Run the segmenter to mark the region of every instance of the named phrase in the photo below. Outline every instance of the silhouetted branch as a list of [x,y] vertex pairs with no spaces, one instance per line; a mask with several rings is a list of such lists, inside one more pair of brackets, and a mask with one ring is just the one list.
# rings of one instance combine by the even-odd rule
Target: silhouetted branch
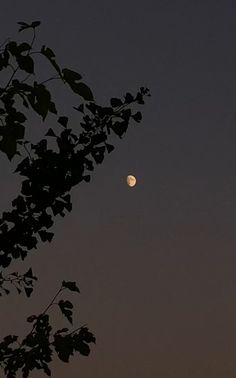
[[[12,202],[12,209],[0,216],[0,267],[8,268],[14,260],[20,259],[24,260],[31,251],[37,248],[39,241],[51,242],[54,234],[50,230],[57,215],[63,216],[72,210],[70,191],[75,186],[84,181],[89,182],[91,173],[94,169],[94,165],[102,163],[105,156],[115,148],[109,141],[110,134],[114,132],[120,139],[125,134],[131,121],[140,122],[142,118],[141,112],[133,112],[133,106],[144,104],[145,97],[150,96],[148,88],[141,87],[135,96],[127,92],[123,99],[111,98],[109,106],[100,106],[95,101],[91,89],[83,82],[80,74],[67,68],[61,68],[57,62],[54,52],[44,44],[39,51],[33,50],[36,36],[35,29],[40,25],[40,21],[34,21],[30,24],[19,21],[20,32],[28,29],[33,31],[31,43],[6,40],[0,52],[0,71],[11,68],[12,72],[7,84],[0,88],[0,152],[6,155],[10,161],[17,155],[19,161],[15,172],[24,177],[20,193]],[[32,324],[31,332],[19,342],[17,336],[7,335],[0,344],[0,365],[7,378],[15,378],[17,371],[25,378],[35,369],[40,369],[50,376],[49,364],[54,352],[63,362],[68,362],[70,357],[76,352],[86,356],[90,353],[90,343],[95,343],[95,338],[85,325],[71,331],[66,327],[53,332],[48,312],[53,306],[57,306],[69,323],[73,324],[73,305],[70,301],[61,299],[56,301],[65,290],[80,292],[75,282],[63,281],[61,287],[41,314],[31,316],[26,320]],[[73,108],[78,111],[80,130],[75,132],[69,126],[69,118],[63,115],[59,116],[56,105],[46,84],[58,79],[79,97],[79,105]],[[12,286],[19,293],[24,292],[27,296],[31,295],[36,278],[30,268],[25,274],[0,272],[0,295],[9,293]],[[35,144],[25,139],[25,132],[28,110],[41,117],[44,122],[49,114],[56,116],[57,126],[48,129],[44,138]],[[39,83],[35,74],[35,54],[47,60],[56,72],[56,76],[49,77]],[[27,155],[20,159],[23,147]],[[19,103],[19,98],[22,102],[20,110],[16,107]],[[52,137],[55,143],[51,143]]]
[[[67,282],[63,281],[62,285],[50,303],[42,313],[38,315],[33,315],[27,318],[27,322],[32,323],[31,331],[23,338],[21,342],[18,341],[18,336],[12,335],[6,336],[0,344],[0,364],[7,378],[15,377],[17,372],[21,372],[24,378],[28,377],[29,373],[35,369],[44,371],[47,375],[51,375],[49,365],[52,360],[53,353],[57,354],[60,360],[64,362],[69,362],[69,358],[76,353],[87,356],[90,352],[90,348],[89,344],[97,342],[94,336],[87,327],[82,326],[70,332],[68,328],[63,328],[53,332],[50,322],[50,318],[47,313],[51,307],[55,304],[55,299],[60,295],[62,291],[67,290],[78,292],[79,290],[74,282]],[[63,315],[72,323],[72,312],[73,306],[71,302],[67,300],[60,300],[58,306]]]

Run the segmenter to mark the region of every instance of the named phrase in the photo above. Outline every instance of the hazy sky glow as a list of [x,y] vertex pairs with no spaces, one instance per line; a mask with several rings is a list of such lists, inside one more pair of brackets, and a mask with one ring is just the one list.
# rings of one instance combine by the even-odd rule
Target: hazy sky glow
[[[38,2],[10,0],[1,5],[0,41],[15,34],[17,21],[42,20],[42,25],[37,40],[53,48],[62,65],[79,71],[93,90],[97,101],[105,104],[111,97],[122,96],[127,91],[134,92],[142,85],[150,87],[152,96],[143,110],[143,124],[131,127],[123,141],[115,140],[115,150],[95,172],[90,184],[84,184],[73,190],[73,212],[56,223],[54,240],[51,245],[42,245],[19,269],[32,266],[39,279],[31,301],[16,295],[1,299],[0,324],[0,337],[9,333],[22,335],[26,332],[25,317],[40,311],[54,294],[62,279],[77,281],[81,291],[78,301],[78,325],[87,323],[98,339],[89,358],[74,358],[69,365],[55,361],[52,377],[109,378],[236,378],[236,211],[236,172],[236,113],[235,109],[236,57],[235,47],[236,27],[236,6],[234,0],[170,0],[124,1],[93,0],[50,2],[43,0]],[[1,210],[7,210],[18,189],[19,179],[10,175],[12,167],[4,159],[0,159],[1,179]],[[125,181],[129,172],[137,177],[138,184],[131,190]],[[73,98],[62,96],[62,106],[68,110],[76,104]],[[37,135],[37,121],[32,123],[32,134]],[[31,378],[41,378],[42,374],[34,373]],[[67,254],[73,263],[67,264]]]

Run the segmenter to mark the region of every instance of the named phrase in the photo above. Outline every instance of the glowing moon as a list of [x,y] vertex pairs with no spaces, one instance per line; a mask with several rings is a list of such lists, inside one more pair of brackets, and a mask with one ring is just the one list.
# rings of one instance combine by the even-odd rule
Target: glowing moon
[[126,180],[128,185],[128,186],[133,187],[136,185],[136,180],[135,176],[131,175],[128,175]]

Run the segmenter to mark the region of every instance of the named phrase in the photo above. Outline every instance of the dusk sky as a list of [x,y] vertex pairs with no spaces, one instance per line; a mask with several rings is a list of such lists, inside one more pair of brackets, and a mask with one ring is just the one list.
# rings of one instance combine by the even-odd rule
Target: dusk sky
[[[2,1],[0,27],[1,43],[8,37],[17,38],[17,21],[42,20],[36,43],[51,46],[61,65],[78,71],[91,88],[98,103],[109,104],[110,97],[121,97],[127,92],[135,93],[141,86],[148,86],[152,95],[140,109],[144,115],[141,124],[132,124],[123,139],[114,138],[115,149],[95,171],[89,184],[84,183],[73,189],[73,211],[55,222],[55,235],[51,244],[43,244],[24,261],[14,265],[10,270],[26,271],[31,265],[39,280],[30,299],[15,294],[1,299],[0,324],[0,339],[9,334],[24,335],[29,329],[25,320],[27,316],[39,313],[51,299],[63,280],[77,281],[82,294],[71,297],[76,305],[75,326],[87,324],[98,340],[89,357],[74,356],[69,364],[64,364],[55,357],[52,369],[52,378],[236,378],[236,122],[236,2],[232,0],[134,0],[30,1]],[[12,173],[14,166],[1,154],[0,164],[1,174],[0,210],[5,211],[11,209],[11,200],[19,193],[20,179]],[[63,90],[59,96],[63,107],[72,113],[77,100]],[[127,186],[126,177],[129,173],[136,176],[137,184],[133,189]],[[32,135],[38,135],[38,128],[47,127],[39,123],[37,116],[32,122]],[[64,327],[67,322],[54,311],[55,321]],[[43,373],[33,372],[29,378],[43,378]]]

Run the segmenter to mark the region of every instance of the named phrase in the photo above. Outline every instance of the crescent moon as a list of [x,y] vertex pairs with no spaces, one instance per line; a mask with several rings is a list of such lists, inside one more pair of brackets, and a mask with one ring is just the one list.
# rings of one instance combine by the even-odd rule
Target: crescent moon
[[135,186],[137,181],[135,177],[136,176],[130,175],[128,175],[126,180],[129,187],[133,187]]

